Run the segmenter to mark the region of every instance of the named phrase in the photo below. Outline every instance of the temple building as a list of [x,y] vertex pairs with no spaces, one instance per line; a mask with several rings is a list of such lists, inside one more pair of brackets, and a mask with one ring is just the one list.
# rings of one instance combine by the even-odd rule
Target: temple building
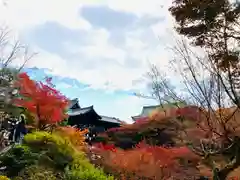
[[186,103],[176,102],[172,103],[166,103],[161,105],[147,106],[143,106],[142,110],[140,114],[135,116],[132,116],[132,119],[135,123],[138,120],[142,120],[147,119],[150,114],[156,110],[163,111],[171,108],[175,108],[182,107],[186,105]]
[[73,100],[71,100],[69,108],[67,113],[69,116],[68,120],[68,124],[71,126],[76,126],[81,129],[83,128],[87,128],[91,130],[92,132],[96,133],[103,132],[110,128],[119,127],[121,123],[122,122],[118,119],[117,118],[100,115],[96,112],[93,106],[85,107],[81,107],[77,98]]
[[135,121],[139,120],[140,119],[144,119],[148,117],[152,112],[158,108],[159,108],[159,105],[155,105],[157,106],[143,106],[142,109],[141,113],[139,115],[133,116],[132,115],[132,120]]

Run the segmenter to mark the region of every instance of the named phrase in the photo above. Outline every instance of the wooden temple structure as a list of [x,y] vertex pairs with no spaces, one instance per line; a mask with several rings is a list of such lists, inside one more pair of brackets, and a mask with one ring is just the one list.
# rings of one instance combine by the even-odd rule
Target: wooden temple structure
[[95,110],[93,106],[85,107],[82,108],[79,104],[79,102],[77,98],[72,100],[71,99],[70,105],[68,111],[69,118],[68,119],[68,125],[72,126],[76,126],[80,129],[87,128],[93,133],[95,134],[106,131],[106,130],[110,128],[119,127],[121,123],[122,122],[118,119],[113,117],[103,116],[98,114]]
[[147,106],[143,106],[142,109],[141,113],[139,115],[133,116],[131,117],[134,122],[139,121],[137,120],[142,120],[147,119],[150,114],[156,110],[161,111],[162,111],[173,108],[177,108],[186,106],[186,103],[184,102],[175,102],[171,103],[167,103],[160,105]]

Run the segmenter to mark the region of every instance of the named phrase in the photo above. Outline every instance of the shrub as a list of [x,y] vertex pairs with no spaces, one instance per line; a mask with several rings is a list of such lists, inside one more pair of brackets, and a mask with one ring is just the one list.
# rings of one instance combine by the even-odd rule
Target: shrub
[[19,172],[27,166],[29,166],[33,164],[35,164],[39,157],[39,155],[40,154],[31,152],[30,148],[26,146],[16,146],[11,149],[6,153],[0,157],[0,166],[2,167],[6,167],[5,172],[6,175],[10,177],[16,176],[18,173]]
[[57,134],[63,137],[64,137],[70,141],[75,148],[77,148],[77,150],[84,150],[86,144],[85,141],[85,137],[84,135],[89,132],[88,131],[87,129],[83,130],[82,131],[72,127],[68,126],[66,127],[58,127],[55,132]]
[[113,180],[113,177],[111,176],[106,176],[102,170],[95,167],[89,161],[85,156],[79,155],[74,160],[66,169],[66,175],[68,180],[106,180]]
[[100,135],[100,136],[95,137],[93,141],[92,139],[92,142],[97,143],[107,143],[108,139],[107,137],[104,137]]
[[11,180],[6,176],[0,176],[0,180]]
[[152,120],[135,123],[130,125],[126,125],[120,128],[111,129],[104,134],[99,136],[101,137],[106,141],[104,142],[110,143],[110,142],[123,149],[130,149],[132,148],[139,143],[144,140],[146,140],[146,143],[152,145],[175,145],[178,141],[179,132],[181,128],[181,126],[177,121],[176,119],[173,118],[167,119]]
[[[49,168],[44,167],[42,166],[35,165],[27,167],[21,171],[18,175],[18,177],[16,177],[12,180],[57,180],[56,173],[54,173],[54,170]],[[57,179],[59,180],[59,178]]]
[[[113,174],[119,178],[125,178],[134,180],[137,179],[161,179],[168,178],[171,176],[177,177],[179,176],[184,177],[196,175],[198,171],[195,167],[198,161],[198,157],[193,154],[189,149],[185,147],[171,148],[155,146],[150,146],[142,143],[133,149],[129,150],[122,150],[114,148],[110,148],[110,146],[104,147],[104,145],[98,146],[102,149],[96,148],[93,152],[102,157],[95,161],[91,161],[98,165],[103,167],[105,171]],[[185,166],[187,166],[189,170],[184,169]],[[181,157],[181,161],[177,160]],[[191,160],[191,164],[189,164]]]
[[[45,132],[36,132],[32,134],[27,135],[24,139],[24,144],[28,145],[32,150],[34,152],[41,152],[42,156],[39,160],[40,164],[44,165],[49,164],[57,170],[65,171],[66,177],[71,180],[76,180],[80,179],[89,180],[102,180],[100,179],[106,180],[107,176],[100,170],[96,169],[88,160],[83,152],[75,149],[74,146],[81,147],[83,146],[83,134],[86,132],[76,131],[75,129],[67,127],[63,127],[65,128],[60,130],[62,131],[57,131],[52,134]],[[74,134],[79,141],[73,140],[75,138]],[[63,133],[61,137],[59,133]],[[63,136],[64,133],[67,136]]]
[[35,133],[27,134],[25,137],[23,143],[31,148],[32,152],[41,154],[41,158],[39,159],[40,163],[42,162],[51,166],[52,166],[57,169],[62,170],[66,167],[66,165],[72,161],[75,153],[75,151],[71,144],[68,140],[61,137],[56,134],[52,134],[45,132],[33,132]]
[[68,121],[69,120],[65,119],[63,121],[59,123],[59,126],[66,127],[64,126],[68,126]]
[[[189,137],[191,137],[191,141],[198,141],[203,138],[207,134],[202,132],[197,128],[197,124],[204,117],[201,109],[195,106],[184,106],[186,107],[174,108],[170,108],[165,111],[167,112],[157,110],[151,114],[146,118],[144,118],[132,124],[127,124],[123,125],[119,128],[111,128],[104,134],[99,135],[99,142],[115,144],[115,146],[126,150],[131,149],[136,145],[144,139],[147,144],[151,145],[164,146],[162,145],[175,146],[184,146],[186,141],[183,140],[189,140]],[[193,130],[198,133],[198,137],[192,136],[186,136],[186,132],[193,132]]]
[[[52,134],[45,132],[35,132],[26,135],[23,142],[23,145],[14,147],[11,150],[1,157],[1,166],[6,166],[6,174],[10,177],[16,178],[13,180],[23,180],[27,179],[32,180],[59,180],[63,179],[76,180],[113,180],[111,176],[106,176],[103,171],[96,168],[89,162],[84,152],[75,150],[76,149],[70,141],[68,137],[64,137],[57,133]],[[19,175],[19,177],[15,176]]]

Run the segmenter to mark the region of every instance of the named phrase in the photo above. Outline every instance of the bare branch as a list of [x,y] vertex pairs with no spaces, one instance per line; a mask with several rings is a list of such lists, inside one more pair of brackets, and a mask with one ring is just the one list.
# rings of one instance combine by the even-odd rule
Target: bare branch
[[[2,109],[3,108],[6,110],[7,107],[11,105],[13,97],[15,96],[14,92],[16,89],[11,85],[13,85],[13,81],[16,80],[18,74],[23,68],[26,64],[35,54],[30,54],[28,48],[20,43],[19,41],[14,41],[11,35],[11,33],[7,27],[0,27],[0,80],[0,90],[1,94],[0,97],[1,104],[0,104]],[[17,70],[17,68],[20,64],[20,66]]]

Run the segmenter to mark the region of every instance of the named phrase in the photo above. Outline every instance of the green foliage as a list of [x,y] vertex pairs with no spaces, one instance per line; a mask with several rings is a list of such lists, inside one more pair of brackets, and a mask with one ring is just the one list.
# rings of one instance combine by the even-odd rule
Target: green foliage
[[33,115],[28,111],[27,110],[27,109],[20,107],[18,107],[22,109],[21,115],[22,113],[26,118],[26,124],[29,125],[33,125],[35,123],[35,119],[34,115]]
[[70,163],[73,159],[74,153],[74,149],[71,144],[68,140],[58,136],[54,134],[52,134],[45,132],[35,132],[25,136],[23,144],[24,144],[30,147],[32,151],[36,153],[40,153],[41,157],[42,158],[38,161],[42,161],[44,163],[49,163],[47,164],[59,170],[63,170],[69,162]]
[[61,126],[68,126],[68,120],[66,119],[64,120],[58,124]]
[[28,167],[27,167],[20,172],[17,177],[16,177],[12,180],[57,180],[57,179],[56,175],[52,169],[41,166],[33,165]]
[[94,143],[98,143],[102,142],[103,143],[107,143],[108,139],[109,138],[105,137],[98,136],[94,138]]
[[19,117],[20,113],[21,115],[22,110],[18,107],[17,107],[12,104],[5,104],[4,107],[4,112],[8,114],[13,117]]
[[5,154],[0,157],[0,166],[3,167],[5,166],[6,168],[6,175],[10,177],[15,176],[23,169],[27,166],[34,164],[35,164],[39,156],[37,153],[35,153],[31,152],[30,148],[26,146],[16,146],[11,149]]
[[66,169],[66,175],[68,180],[114,180],[112,176],[106,176],[102,170],[100,169],[95,168],[84,156],[80,155],[77,155],[74,160]]
[[112,144],[123,149],[130,149],[139,143],[144,140],[147,144],[160,146],[158,145],[173,145],[177,143],[176,140],[177,135],[178,136],[180,127],[174,118],[170,119],[166,121],[162,120],[149,120],[144,123],[136,123],[132,125],[127,126],[116,129],[111,129],[105,133],[101,134],[95,142],[100,142]]
[[0,71],[0,73],[1,85],[7,87],[5,86],[10,86],[12,81],[16,80],[17,78],[17,76],[19,72],[17,69],[4,67],[5,68],[1,68]]
[[[203,1],[199,0],[174,0],[172,7],[169,9],[171,13],[177,22],[177,31],[181,34],[186,36],[190,38],[195,45],[207,48],[214,63],[224,71],[230,67],[237,70],[239,63],[239,51],[238,45],[240,37],[238,28],[235,24],[239,24],[240,10],[240,3],[227,0],[207,0]],[[234,47],[231,43],[236,40],[236,46]]]
[[67,137],[62,137],[55,133],[51,134],[46,132],[39,131],[25,135],[23,145],[14,147],[5,154],[0,158],[1,163],[1,167],[6,165],[6,175],[15,179],[13,180],[59,180],[63,179],[74,180],[113,180],[113,178],[105,175],[103,171],[94,167],[88,160],[84,153],[75,149]]
[[4,91],[4,95],[2,96],[0,96],[0,109],[4,111],[9,114],[14,115],[12,116],[17,116],[21,113],[20,112],[19,108],[15,107],[16,106],[11,105],[11,103],[15,95],[12,94],[12,93],[15,89],[12,85],[15,80],[16,80],[18,72],[18,70],[13,68],[12,68],[5,67],[0,69],[0,88],[3,93]]
[[6,176],[0,176],[0,180],[11,180]]

